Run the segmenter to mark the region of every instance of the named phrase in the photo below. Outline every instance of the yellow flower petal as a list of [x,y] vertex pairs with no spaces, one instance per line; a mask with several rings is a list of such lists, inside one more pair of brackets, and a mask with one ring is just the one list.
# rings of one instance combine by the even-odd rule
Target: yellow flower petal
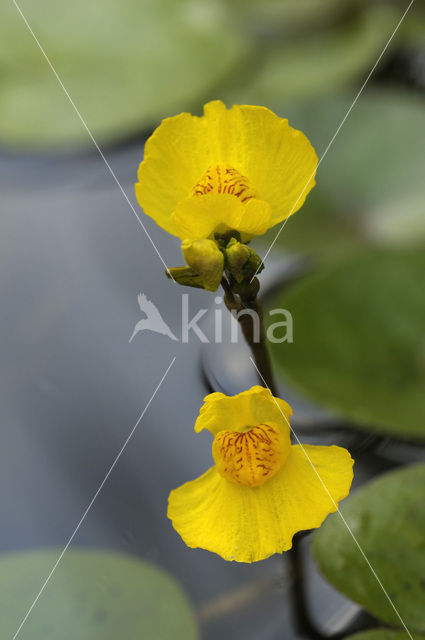
[[219,233],[223,233],[230,228],[237,228],[243,215],[243,206],[239,199],[231,195],[225,194],[210,194],[200,197],[190,197],[186,198],[179,203],[171,217],[175,228],[179,236],[195,240],[198,239],[207,238],[215,231]]
[[341,447],[303,446],[292,446],[289,457],[278,473],[260,487],[250,487],[230,482],[219,475],[214,466],[199,478],[186,484],[171,492],[169,499],[168,516],[172,521],[174,527],[189,547],[200,547],[216,553],[225,559],[243,562],[251,562],[263,559],[275,553],[291,549],[293,536],[296,532],[320,526],[328,514],[336,510],[337,503],[348,495],[352,480],[352,460],[348,452]]
[[145,148],[144,159],[139,167],[138,176],[139,181],[136,185],[136,197],[144,212],[155,220],[158,225],[174,235],[178,235],[171,220],[171,216],[179,202],[190,194],[191,189],[198,179],[201,172],[205,170],[205,154],[200,142],[205,136],[205,128],[204,121],[187,113],[183,113],[171,118],[164,119],[160,125],[146,143]]
[[245,242],[254,236],[264,234],[274,223],[271,217],[271,208],[269,203],[264,200],[258,199],[253,199],[246,203],[244,209],[243,216],[238,227],[241,234],[242,241]]
[[[182,238],[198,239],[216,230],[212,223],[232,225],[247,237],[260,234],[301,207],[307,194],[314,185],[314,175],[317,163],[317,157],[307,138],[300,132],[290,127],[287,122],[264,107],[246,106],[233,106],[229,111],[220,100],[206,104],[201,118],[186,113],[164,120],[146,143],[145,158],[139,168],[136,195],[141,206],[161,227]],[[206,188],[205,176],[209,169],[218,165],[227,168],[246,182],[250,200],[240,209],[241,201],[233,194],[234,207],[228,220],[222,210],[228,212],[230,205],[225,202],[224,193],[218,194],[214,186],[216,181],[214,177],[211,188],[220,199],[215,212],[211,206],[213,201],[188,203],[188,199],[201,201],[214,194],[193,196],[196,185]],[[202,209],[198,226],[198,207]]]
[[195,424],[195,431],[199,432],[206,428],[215,436],[219,431],[226,430],[239,431],[249,426],[254,426],[264,423],[273,422],[279,425],[285,431],[289,433],[289,418],[292,414],[292,410],[286,402],[278,398],[274,398],[269,390],[257,385],[250,389],[234,396],[227,396],[218,392],[206,396],[198,418]]
[[258,193],[259,197],[270,204],[273,224],[281,221],[301,207],[308,193],[315,184],[314,177],[318,160],[316,153],[305,135],[301,132],[289,126],[287,119],[282,119],[265,107],[236,105],[227,111],[223,102],[215,101],[204,106],[205,117],[209,125],[209,138],[214,157],[214,162],[225,162],[234,167],[249,180]]
[[270,206],[265,200],[253,199],[243,205],[239,198],[229,194],[217,194],[213,193],[199,197],[187,197],[179,203],[171,217],[172,224],[177,235],[182,238],[189,238],[193,240],[207,238],[213,233],[223,233],[231,229],[239,230],[245,241],[256,235],[260,235],[266,232],[271,225]]

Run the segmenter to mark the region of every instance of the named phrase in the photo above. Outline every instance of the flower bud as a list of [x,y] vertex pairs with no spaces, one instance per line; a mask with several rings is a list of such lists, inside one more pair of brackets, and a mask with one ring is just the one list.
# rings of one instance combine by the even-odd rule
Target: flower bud
[[214,240],[208,239],[194,241],[184,240],[182,244],[182,249],[184,257],[187,263],[199,277],[203,287],[209,291],[216,291],[222,279],[224,264],[224,257],[217,244]]
[[263,269],[263,265],[261,260],[255,251],[246,245],[239,242],[233,238],[228,244],[225,250],[226,260],[226,268],[236,281],[237,283],[241,283],[245,280],[251,280],[252,277]]

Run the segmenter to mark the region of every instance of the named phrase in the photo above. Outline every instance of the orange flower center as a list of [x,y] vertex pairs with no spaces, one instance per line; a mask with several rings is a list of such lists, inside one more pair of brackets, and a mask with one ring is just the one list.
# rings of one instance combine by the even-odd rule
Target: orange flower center
[[192,191],[192,195],[197,196],[206,195],[210,193],[235,195],[244,203],[253,198],[258,197],[256,193],[251,186],[247,178],[241,174],[234,168],[227,164],[221,164],[213,165],[209,167],[199,182],[194,187]]
[[261,424],[255,427],[248,428],[246,432],[230,431],[221,431],[215,437],[212,448],[212,453],[218,472],[226,479],[236,483],[253,487],[262,485],[270,478],[277,473],[288,457],[291,445],[288,437],[276,424]]

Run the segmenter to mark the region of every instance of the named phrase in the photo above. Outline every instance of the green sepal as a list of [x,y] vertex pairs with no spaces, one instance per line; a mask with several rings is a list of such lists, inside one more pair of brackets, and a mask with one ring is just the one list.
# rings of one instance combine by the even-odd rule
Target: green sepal
[[207,238],[193,241],[187,240],[182,241],[182,249],[183,255],[188,266],[192,269],[194,273],[199,275],[203,288],[209,291],[216,291],[220,284],[223,275],[224,263],[224,256],[216,241]]
[[201,276],[194,271],[191,267],[186,266],[182,267],[178,267],[170,268],[165,271],[167,277],[173,280],[177,283],[184,286],[189,286],[197,288],[204,288]]
[[258,278],[253,278],[252,281],[244,281],[241,283],[231,280],[231,287],[233,292],[240,296],[241,300],[247,303],[254,301],[258,294],[260,288],[260,284]]
[[225,268],[227,273],[238,283],[246,282],[250,282],[254,276],[263,270],[264,264],[256,252],[250,247],[245,244],[239,242],[233,237],[228,243],[224,251],[226,260]]

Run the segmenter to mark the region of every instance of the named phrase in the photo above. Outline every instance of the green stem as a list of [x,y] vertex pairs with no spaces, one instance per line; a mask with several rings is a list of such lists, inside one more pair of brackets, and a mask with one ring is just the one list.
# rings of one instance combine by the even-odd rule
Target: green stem
[[[263,313],[261,305],[256,296],[244,296],[235,294],[226,278],[222,277],[222,285],[225,293],[224,300],[227,307],[230,311],[235,313],[245,339],[250,349],[255,363],[260,384],[268,387],[273,395],[277,396],[277,387],[274,378],[269,353],[267,348],[263,317]],[[259,322],[259,335],[256,335],[256,322],[250,313],[242,313],[244,309],[253,311],[258,316]]]
[[260,303],[256,297],[252,302],[244,308],[253,310],[258,316],[260,321],[260,330],[259,341],[255,341],[255,324],[251,315],[242,315],[240,321],[241,328],[246,341],[251,350],[254,361],[258,370],[258,376],[261,384],[266,385],[274,396],[277,396],[277,387],[274,378],[268,349],[266,344],[262,308]]

